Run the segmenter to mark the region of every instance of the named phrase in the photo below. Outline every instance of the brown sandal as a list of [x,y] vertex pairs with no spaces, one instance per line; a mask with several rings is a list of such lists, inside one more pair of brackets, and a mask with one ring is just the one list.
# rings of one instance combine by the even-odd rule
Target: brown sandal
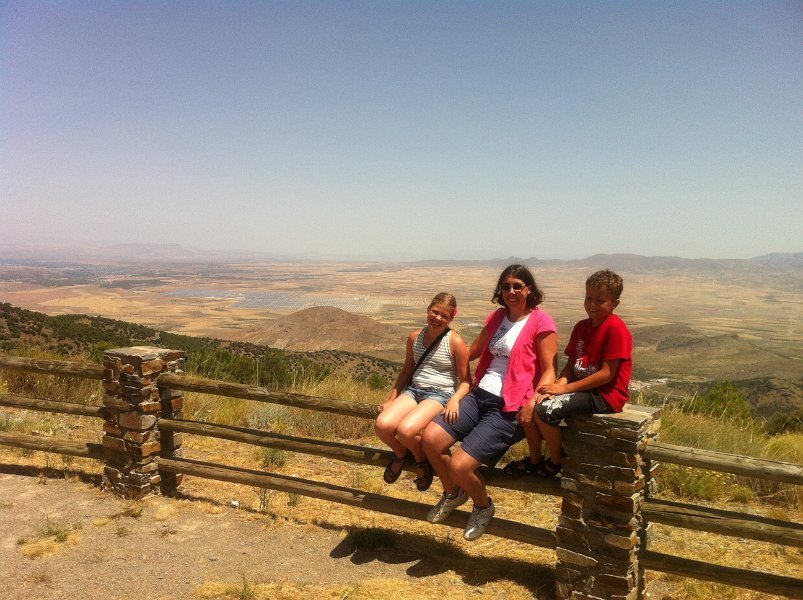
[[[384,481],[389,484],[392,484],[396,482],[400,476],[403,470],[403,465],[407,456],[400,458],[394,454],[384,471],[383,476]],[[393,466],[397,464],[399,465],[399,471],[393,471]]]
[[433,481],[434,476],[434,472],[432,467],[428,460],[416,463],[415,465],[417,469],[422,469],[423,473],[414,479],[417,490],[423,492],[429,489]]

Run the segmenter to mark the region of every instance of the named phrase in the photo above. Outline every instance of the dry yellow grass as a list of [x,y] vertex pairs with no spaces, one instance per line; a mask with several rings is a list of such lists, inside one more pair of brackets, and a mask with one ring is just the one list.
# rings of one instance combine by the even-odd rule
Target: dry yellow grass
[[[376,598],[425,597],[434,589],[447,590],[457,598],[514,598],[547,586],[555,553],[488,535],[473,543],[463,541],[459,531],[425,523],[277,492],[266,515],[258,513],[259,501],[253,488],[222,482],[187,477],[181,491],[192,500],[160,499],[156,518],[168,522],[176,510],[198,510],[220,515],[233,511],[230,502],[236,499],[258,527],[320,527],[342,531],[362,544],[377,538],[402,555],[441,556],[446,571],[419,584],[367,580],[354,589],[342,586],[301,586],[278,582],[248,582],[255,595],[250,597],[320,597]],[[651,549],[720,564],[755,569],[797,577],[803,568],[803,557],[799,550],[753,541],[739,540],[702,532],[658,526]],[[281,473],[341,485],[359,484],[360,489],[432,504],[437,500],[437,485],[423,495],[415,490],[408,474],[391,487],[382,481],[380,469],[290,453]],[[501,517],[554,529],[560,507],[557,499],[497,489],[492,491]],[[744,600],[762,597],[749,591],[650,572],[648,588],[675,600],[722,597]],[[208,438],[186,437],[186,457],[254,469],[259,469],[259,456],[252,447]],[[4,448],[0,450],[0,462],[45,469],[45,455]],[[199,598],[236,598],[243,581],[211,582],[196,592]],[[29,543],[32,555],[45,556],[59,547],[51,538]],[[74,471],[98,473],[101,463],[77,458]],[[798,509],[783,509],[783,518],[800,521],[802,516]],[[755,503],[741,509],[760,512],[767,508]],[[729,509],[740,510],[739,506],[729,505]],[[361,441],[376,444],[376,440]]]

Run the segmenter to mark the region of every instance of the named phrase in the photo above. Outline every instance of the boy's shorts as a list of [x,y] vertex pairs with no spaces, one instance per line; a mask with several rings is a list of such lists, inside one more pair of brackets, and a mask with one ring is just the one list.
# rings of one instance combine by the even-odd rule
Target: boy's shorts
[[473,458],[483,464],[493,467],[513,444],[524,438],[524,432],[518,421],[516,412],[505,412],[501,410],[504,406],[503,399],[480,388],[476,388],[460,401],[458,419],[453,423],[447,423],[442,414],[437,416],[434,421],[456,440],[462,442],[461,448]]
[[585,391],[552,396],[535,405],[535,409],[543,422],[556,428],[564,418],[573,415],[607,414],[615,412],[604,399],[601,394]]
[[453,394],[449,392],[441,390],[416,388],[412,386],[408,386],[403,393],[410,396],[419,404],[426,399],[431,399],[436,401],[445,406]]

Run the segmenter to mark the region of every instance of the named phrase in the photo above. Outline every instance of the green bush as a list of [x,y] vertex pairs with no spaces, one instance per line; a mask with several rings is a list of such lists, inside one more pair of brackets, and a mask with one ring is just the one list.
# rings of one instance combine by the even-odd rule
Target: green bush
[[752,419],[751,408],[743,393],[736,388],[734,384],[728,381],[717,382],[706,394],[681,402],[679,406],[681,411],[691,414],[701,414],[724,420],[740,422],[746,422]]
[[803,433],[803,410],[798,409],[791,414],[777,414],[767,421],[765,428],[768,434],[774,436],[789,433]]

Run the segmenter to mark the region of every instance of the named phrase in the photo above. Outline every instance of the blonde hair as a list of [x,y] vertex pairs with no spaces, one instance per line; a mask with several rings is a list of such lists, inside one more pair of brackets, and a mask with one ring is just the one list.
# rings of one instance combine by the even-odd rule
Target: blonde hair
[[438,304],[444,305],[450,308],[452,313],[452,317],[453,319],[457,312],[457,304],[456,299],[451,293],[442,292],[435,295],[432,299],[427,308],[427,310]]

